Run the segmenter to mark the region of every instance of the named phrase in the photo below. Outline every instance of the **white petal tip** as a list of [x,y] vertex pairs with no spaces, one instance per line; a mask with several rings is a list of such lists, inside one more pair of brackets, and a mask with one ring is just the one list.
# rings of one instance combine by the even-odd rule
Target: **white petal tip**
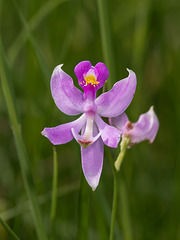
[[151,106],[149,110],[150,111],[154,111],[154,106]]
[[126,68],[130,75],[131,74],[132,74],[136,76],[135,72],[130,69]]
[[53,75],[56,75],[60,70],[61,72],[62,68],[63,64],[59,64],[61,65],[56,66],[53,72]]
[[45,129],[41,131],[41,134],[46,137],[47,137],[47,135]]
[[95,191],[99,183],[99,181],[97,185],[97,182],[93,182],[93,184],[91,181],[91,184],[88,183],[90,186],[93,192],[94,191]]
[[63,68],[61,67],[65,64],[60,64],[56,67],[61,68]]

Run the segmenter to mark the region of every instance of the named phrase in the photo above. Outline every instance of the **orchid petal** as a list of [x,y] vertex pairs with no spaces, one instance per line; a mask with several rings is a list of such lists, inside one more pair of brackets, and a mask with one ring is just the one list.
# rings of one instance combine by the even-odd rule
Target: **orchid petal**
[[60,125],[56,127],[48,128],[44,128],[43,132],[42,130],[42,135],[43,135],[49,139],[52,144],[56,145],[64,144],[72,140],[74,137],[71,131],[72,128],[76,130],[78,132],[81,130],[85,123],[86,119],[86,117],[84,113],[83,115],[76,120],[75,121]]
[[115,127],[123,132],[125,132],[127,130],[126,127],[127,122],[129,121],[127,115],[124,113],[122,113],[122,114],[118,116],[113,118],[109,118],[109,121],[110,125],[115,126]]
[[113,88],[108,92],[106,92],[102,94],[95,100],[95,104],[97,105],[97,112],[100,116],[107,117],[115,117],[119,115],[126,110],[132,100],[136,87],[136,76],[134,72],[130,70],[128,70],[129,74],[130,75],[126,78],[114,84]]
[[84,76],[83,75],[90,70],[91,66],[91,65],[90,61],[83,61],[79,63],[75,66],[75,67],[74,71],[77,78],[79,82],[79,84],[81,87],[84,80]]
[[103,121],[98,115],[96,115],[95,120],[96,123],[98,127],[101,134],[101,137],[105,145],[109,146],[110,147],[117,148],[118,144],[120,140],[121,131],[112,126],[110,126]]
[[[91,66],[91,63],[88,61],[83,61],[76,65],[76,66],[74,70],[80,86],[82,87],[85,92],[88,91],[96,91],[102,87],[107,79],[108,79],[109,73],[109,71],[104,63],[101,62],[97,63],[95,67]],[[94,78],[94,83],[88,84],[85,79],[87,75],[95,77]]]
[[83,93],[78,89],[74,86],[72,78],[61,69],[62,65],[58,65],[54,70],[51,79],[51,90],[53,98],[55,102],[55,103],[60,110],[66,114],[71,115],[76,115],[83,112],[83,108],[84,102]]
[[152,106],[149,111],[141,115],[140,116],[137,122],[133,124],[133,129],[130,130],[129,133],[131,137],[131,143],[134,144],[138,143],[145,140],[149,140],[151,144],[153,142],[156,136],[157,132],[159,128],[159,122]]
[[97,80],[99,83],[96,89],[97,90],[101,88],[104,84],[107,79],[108,79],[109,75],[109,71],[104,63],[100,62],[96,64],[95,67],[95,68],[98,72],[98,76]]
[[[103,164],[103,158],[104,146],[102,141],[100,137],[98,140],[91,145],[86,148],[81,147],[81,148],[82,167],[84,175],[88,183],[94,191],[98,185],[102,170]],[[96,127],[94,125],[94,134],[97,134],[98,132]]]

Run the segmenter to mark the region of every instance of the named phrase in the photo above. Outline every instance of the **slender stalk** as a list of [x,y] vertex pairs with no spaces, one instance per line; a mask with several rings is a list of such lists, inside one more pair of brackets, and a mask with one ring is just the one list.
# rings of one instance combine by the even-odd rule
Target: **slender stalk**
[[2,225],[6,230],[9,234],[13,240],[20,240],[20,239],[14,232],[6,223],[6,221],[5,223],[1,217],[0,218],[0,222]]
[[[111,33],[109,17],[109,14],[107,4],[107,0],[97,0],[98,9],[99,15],[100,26],[101,34],[101,39],[103,51],[103,54],[105,62],[110,71],[110,79],[111,81],[116,79],[115,64],[112,44]],[[106,152],[112,167],[113,174],[114,178],[114,185],[113,202],[111,220],[110,234],[110,238],[108,239],[113,240],[114,238],[114,232],[116,213],[117,206],[118,190],[118,169],[120,169],[121,163],[123,159],[126,152],[127,142],[124,142],[123,146],[120,146],[123,148],[123,152],[119,154],[119,159],[120,160],[116,161],[117,166],[114,166],[114,162],[111,155],[110,151],[106,148]],[[103,92],[105,92],[105,88],[103,88]],[[108,87],[109,90],[109,84],[107,87]],[[122,221],[124,221],[123,218]]]
[[15,108],[12,90],[10,87],[10,83],[8,81],[7,75],[7,71],[5,69],[5,64],[3,60],[5,59],[1,39],[0,37],[0,73],[3,91],[9,115],[10,121],[14,136],[17,151],[20,164],[23,178],[24,179],[25,187],[29,200],[31,204],[32,213],[34,218],[35,225],[38,237],[39,240],[47,240],[46,236],[38,203],[35,188],[31,171],[29,164],[29,160],[26,149],[23,139],[20,125],[18,121],[17,114]]
[[116,162],[115,160],[115,164],[114,164],[117,171],[120,171],[120,168],[126,152],[128,145],[130,142],[130,138],[128,137],[124,137],[121,142],[120,145],[120,152],[118,156]]
[[56,214],[57,202],[57,195],[58,179],[58,167],[57,154],[56,149],[57,148],[53,147],[53,175],[52,192],[52,196],[51,213],[51,233],[53,236],[53,228]]
[[[111,81],[116,79],[115,69],[115,65],[113,53],[113,47],[111,36],[110,22],[109,18],[107,2],[106,0],[97,0],[98,9],[99,15],[100,26],[101,34],[101,39],[103,51],[103,54],[105,62],[110,72],[110,79]],[[114,179],[114,186],[113,199],[112,212],[111,219],[110,236],[109,240],[113,240],[114,236],[114,232],[116,213],[117,204],[118,188],[118,175],[116,170],[114,166],[114,162],[110,153],[107,149],[106,151],[112,167]],[[108,81],[107,83],[107,87],[109,90],[110,86],[110,81]],[[103,90],[104,93],[105,91],[106,85],[104,85]]]
[[117,205],[118,191],[118,177],[117,173],[115,174],[114,175],[114,183],[113,198],[112,213],[111,217],[111,221],[110,234],[109,240],[113,240],[114,238],[114,232],[115,222],[117,209]]
[[128,200],[126,186],[123,178],[121,178],[120,181],[120,187],[119,185],[120,191],[120,199],[121,212],[122,226],[124,238],[124,240],[131,240],[133,239],[132,235],[132,231],[130,218],[129,211]]
[[106,153],[108,157],[112,167],[113,173],[114,186],[113,193],[113,202],[112,207],[111,220],[110,233],[109,240],[113,240],[114,238],[114,233],[115,223],[117,208],[118,191],[118,183],[119,181],[118,176],[118,172],[114,166],[114,162],[112,158],[112,156],[108,148],[106,148]]
[[80,193],[79,196],[78,214],[78,227],[77,240],[83,240],[88,239],[88,228],[89,210],[89,187],[84,177],[83,173],[81,173]]

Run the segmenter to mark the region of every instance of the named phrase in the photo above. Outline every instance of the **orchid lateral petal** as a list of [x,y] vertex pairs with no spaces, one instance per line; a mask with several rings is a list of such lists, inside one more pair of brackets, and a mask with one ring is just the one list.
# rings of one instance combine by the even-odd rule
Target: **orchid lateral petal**
[[54,101],[58,108],[63,112],[68,115],[76,115],[83,112],[83,108],[84,102],[83,93],[78,89],[74,86],[72,78],[62,70],[62,64],[56,67],[53,72],[51,79],[51,90]]
[[[86,148],[81,147],[81,148],[82,167],[84,175],[88,183],[91,187],[93,191],[95,190],[99,183],[99,180],[101,175],[103,164],[103,160],[104,146],[103,142],[100,137],[98,140],[91,145]],[[98,132],[96,127],[93,128],[95,129],[94,134],[96,135]]]
[[117,148],[118,144],[120,140],[121,131],[112,126],[110,126],[103,121],[98,115],[96,115],[95,120],[96,123],[101,134],[101,137],[105,145],[109,146],[110,147]]
[[81,130],[85,123],[86,119],[85,114],[84,114],[76,120],[75,121],[60,125],[56,127],[48,128],[44,128],[43,132],[42,130],[42,135],[43,135],[49,139],[52,144],[57,145],[64,144],[72,140],[74,137],[71,130],[72,128],[76,130],[78,132]]
[[140,116],[137,122],[133,124],[133,128],[129,131],[129,133],[131,137],[131,143],[134,144],[138,143],[145,140],[149,140],[151,144],[153,142],[156,136],[157,132],[159,128],[159,121],[154,111],[153,107],[151,107],[149,111],[141,115]]
[[136,87],[136,76],[134,72],[130,70],[128,70],[129,74],[130,75],[126,78],[115,83],[112,89],[109,91],[102,94],[95,100],[95,104],[97,105],[97,112],[100,116],[107,117],[115,117],[119,115],[124,112],[129,105],[132,100]]

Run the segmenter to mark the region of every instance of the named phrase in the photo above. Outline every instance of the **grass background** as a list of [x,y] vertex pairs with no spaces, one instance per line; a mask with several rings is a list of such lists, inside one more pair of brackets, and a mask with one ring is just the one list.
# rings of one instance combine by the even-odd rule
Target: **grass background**
[[[114,0],[108,2],[108,11],[110,22],[114,66],[116,74],[115,79],[111,78],[108,86],[112,87],[115,82],[127,76],[126,67],[136,72],[138,83],[134,99],[126,112],[132,121],[136,121],[141,113],[145,112],[153,105],[160,121],[160,127],[157,137],[152,145],[144,142],[128,150],[122,168],[121,175],[125,182],[133,235],[133,240],[153,240],[180,239],[180,147],[179,135],[180,107],[180,84],[179,77],[180,55],[180,3],[176,0],[170,1],[166,0],[162,1],[148,0],[122,1]],[[104,61],[97,4],[96,0],[88,1],[72,0],[30,1],[26,0],[16,1],[9,0],[5,1],[0,0],[0,32],[5,54],[3,58],[7,65],[8,77],[15,95],[15,101],[25,143],[30,160],[30,164],[40,202],[47,234],[50,230],[50,197],[52,186],[53,164],[53,155],[51,143],[39,134],[45,126],[54,126],[76,119],[60,112],[55,105],[51,96],[49,85],[51,73],[56,65],[64,63],[63,70],[73,77],[76,87],[77,83],[73,70],[76,64],[83,60],[90,60],[93,66],[99,61]],[[20,168],[2,89],[0,87],[0,215],[16,233],[22,239],[37,239],[32,216],[30,211]],[[78,201],[81,171],[80,148],[74,140],[66,145],[57,146],[59,179],[58,184],[58,202],[57,215],[54,227],[55,239],[76,239],[78,215]],[[111,167],[105,154],[103,170],[99,186],[94,193],[90,189],[89,239],[108,239],[113,188],[113,179]],[[122,200],[120,195],[118,206],[115,239],[125,239],[122,214]],[[0,239],[5,240],[10,238],[7,232],[0,225]],[[112,150],[113,157],[117,157],[117,150]]]

